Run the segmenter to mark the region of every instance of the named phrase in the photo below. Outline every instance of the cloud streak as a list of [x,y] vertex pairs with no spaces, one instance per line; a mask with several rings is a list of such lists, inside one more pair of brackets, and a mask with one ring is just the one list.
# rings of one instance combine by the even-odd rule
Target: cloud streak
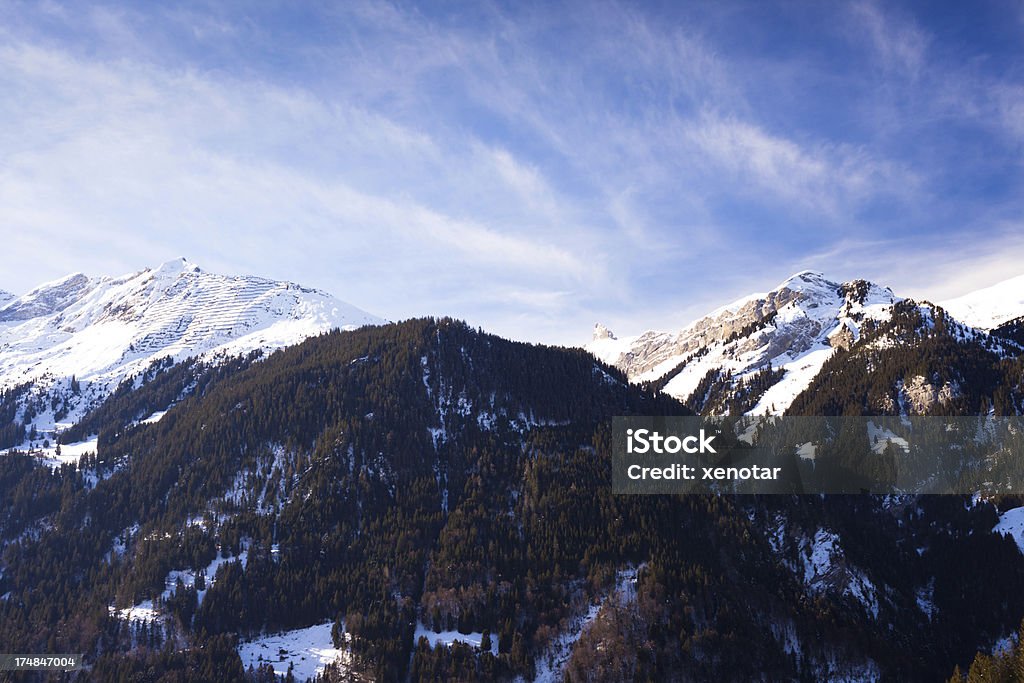
[[[950,274],[989,259],[1021,205],[1021,168],[1005,145],[1021,145],[1024,85],[1015,71],[990,69],[976,44],[953,45],[911,9],[864,3],[838,9],[764,16],[752,4],[650,8],[611,2],[557,9],[484,3],[452,13],[427,5],[374,2],[322,8],[187,4],[166,8],[113,4],[0,5],[0,89],[0,206],[9,256],[0,287],[18,292],[71,270],[118,274],[181,255],[223,272],[253,272],[321,287],[385,317],[452,313],[511,337],[580,342],[596,318],[617,325],[659,327],[785,277],[790,267],[834,267],[855,276],[885,263],[941,261]],[[948,258],[924,242],[980,245]]]

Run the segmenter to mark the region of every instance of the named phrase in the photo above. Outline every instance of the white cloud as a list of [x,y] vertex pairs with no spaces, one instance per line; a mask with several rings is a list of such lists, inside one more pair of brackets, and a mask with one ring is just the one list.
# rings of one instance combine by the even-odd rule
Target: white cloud
[[882,68],[891,71],[896,71],[915,79],[926,65],[930,39],[927,33],[908,19],[884,12],[876,3],[867,1],[853,4],[850,8],[854,21],[851,26],[852,38],[858,41],[866,38]]
[[731,118],[705,114],[700,120],[690,125],[688,135],[697,148],[713,163],[734,173],[740,183],[749,184],[786,202],[792,202],[830,217],[854,210],[858,203],[882,193],[897,191],[905,198],[913,195],[919,183],[914,174],[887,161],[875,159],[863,150],[833,143],[819,143],[811,147],[803,146],[785,137],[771,134],[756,125]]

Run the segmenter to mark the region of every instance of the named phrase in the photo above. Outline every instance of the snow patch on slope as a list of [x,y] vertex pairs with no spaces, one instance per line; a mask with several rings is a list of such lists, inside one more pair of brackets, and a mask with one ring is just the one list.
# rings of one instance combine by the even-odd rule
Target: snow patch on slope
[[109,608],[111,614],[116,614],[119,619],[135,623],[153,622],[157,620],[160,616],[152,600],[145,600],[134,606],[117,611],[112,607]]
[[265,664],[271,665],[276,676],[286,676],[290,668],[296,681],[308,681],[324,670],[327,665],[336,662],[344,666],[351,663],[351,655],[347,650],[335,648],[332,639],[332,623],[328,622],[304,628],[268,635],[239,644],[238,651],[243,666],[247,671],[250,666],[256,669]]
[[96,434],[87,439],[79,442],[60,445],[47,441],[48,445],[44,447],[42,439],[38,439],[34,442],[27,441],[15,448],[15,450],[26,452],[35,457],[52,469],[57,469],[66,464],[77,464],[84,455],[96,453],[98,448],[98,438]]
[[638,567],[628,567],[617,572],[615,590],[598,604],[591,605],[585,613],[577,616],[563,632],[559,634],[537,658],[535,662],[536,672],[534,683],[557,683],[563,679],[563,671],[570,658],[574,646],[583,634],[589,629],[604,607],[613,601],[620,605],[626,605],[636,601],[638,574],[644,565]]
[[1024,553],[1024,507],[1019,507],[1007,511],[1001,514],[998,522],[993,528],[993,533],[999,533],[1013,538],[1021,552]]
[[878,591],[864,572],[848,563],[841,549],[839,536],[820,527],[812,540],[803,539],[801,544],[803,568],[803,581],[811,594],[820,594],[826,592],[835,592],[851,596],[865,608],[874,618],[878,617],[879,610]]
[[[480,649],[483,636],[482,632],[475,632],[464,634],[457,631],[451,631],[435,632],[425,626],[421,622],[417,622],[413,642],[418,645],[420,638],[425,638],[432,649],[441,646],[449,647],[458,642]],[[498,644],[496,636],[491,637],[490,651],[494,656],[498,656]]]
[[[205,582],[205,588],[197,591],[197,604],[201,605],[206,592],[215,583],[217,571],[221,566],[230,562],[240,562],[244,570],[247,563],[248,554],[246,550],[241,551],[237,557],[222,557],[218,548],[218,554],[207,566],[202,572]],[[194,588],[196,584],[197,573],[190,569],[172,570],[165,579],[165,589],[161,596],[164,601],[175,594],[179,579],[184,588]]]
[[[146,599],[131,607],[118,610],[112,605],[108,607],[109,614],[133,623],[150,622],[155,623],[161,621],[165,616],[153,599]],[[238,556],[226,557],[221,555],[221,550],[218,546],[218,554],[203,571],[206,588],[197,592],[197,601],[200,605],[206,592],[215,581],[217,571],[221,565],[232,562],[239,562],[244,569],[247,563],[248,551],[243,549]],[[165,580],[165,589],[159,599],[165,600],[174,595],[177,589],[177,584],[180,579],[184,587],[191,588],[195,586],[196,573],[190,569],[185,570],[171,570]],[[125,548],[124,540],[116,539],[113,552],[118,555],[123,555]],[[122,535],[129,535],[137,531],[137,524],[133,530],[125,530]]]

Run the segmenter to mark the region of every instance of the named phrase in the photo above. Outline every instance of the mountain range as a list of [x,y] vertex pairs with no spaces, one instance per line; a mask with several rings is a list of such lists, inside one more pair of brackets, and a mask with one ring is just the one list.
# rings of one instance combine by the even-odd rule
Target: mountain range
[[[335,328],[346,329],[386,322],[322,291],[252,276],[226,276],[210,273],[182,258],[120,277],[90,277],[78,273],[39,286],[21,296],[0,291],[0,390],[20,389],[23,405],[34,399],[33,423],[41,434],[72,425],[128,378],[136,376],[159,359],[212,358],[274,351]],[[765,293],[751,294],[713,311],[674,333],[653,331],[620,339],[599,323],[585,348],[603,361],[622,369],[631,381],[651,384],[707,413],[725,408],[706,401],[716,384],[738,385],[758,378],[759,390],[742,403],[749,414],[782,414],[811,383],[834,353],[859,341],[862,326],[874,327],[890,319],[894,305],[905,300],[888,288],[862,280],[841,283],[827,279],[823,274],[804,270]],[[938,304],[965,327],[989,334],[1011,329],[1024,315],[1024,280],[1023,276]],[[921,311],[932,311],[935,305],[922,301]]]
[[1011,305],[987,329],[865,281],[837,283],[809,271],[714,312],[680,331],[619,339],[600,327],[588,351],[512,342],[446,318],[386,323],[319,292],[259,278],[225,278],[177,261],[124,278],[69,277],[8,300],[2,308],[0,435],[14,448],[0,458],[0,642],[13,653],[85,652],[86,667],[72,680],[269,681],[288,676],[321,680],[592,680],[937,680],[1010,645],[1024,615],[1024,502],[1019,495],[931,496],[616,496],[611,493],[612,416],[758,412],[806,415],[1024,415],[1024,339]]

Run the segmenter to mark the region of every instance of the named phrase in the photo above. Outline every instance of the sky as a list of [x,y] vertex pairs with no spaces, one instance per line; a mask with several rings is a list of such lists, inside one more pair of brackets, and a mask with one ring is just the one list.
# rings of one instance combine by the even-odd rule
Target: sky
[[212,272],[266,276],[317,287],[383,318],[449,314],[511,338],[562,344],[583,344],[598,320],[620,334],[674,328],[747,293],[769,289],[797,270],[816,269],[836,280],[871,278],[903,295],[938,301],[1024,273],[1024,4],[1017,2],[531,2],[333,3],[224,1],[167,3],[0,2],[0,288],[18,294],[71,272],[118,276],[182,256]]

